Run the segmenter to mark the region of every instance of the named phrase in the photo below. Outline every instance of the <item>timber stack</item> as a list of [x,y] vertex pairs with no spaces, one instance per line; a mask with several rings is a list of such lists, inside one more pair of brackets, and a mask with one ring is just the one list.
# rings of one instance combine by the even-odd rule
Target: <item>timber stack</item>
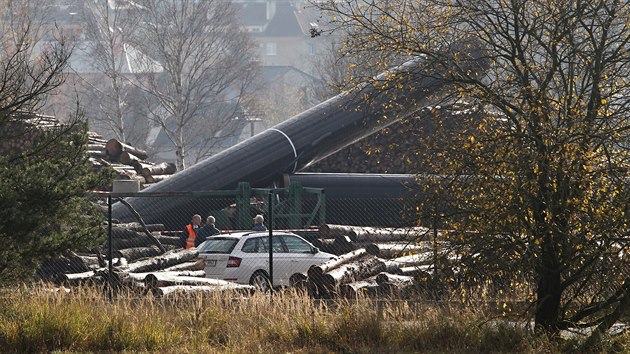
[[[97,170],[107,166],[117,172],[117,179],[124,180],[136,180],[140,182],[141,188],[145,188],[155,183],[157,183],[173,175],[176,171],[176,166],[172,163],[163,162],[161,163],[154,163],[147,160],[148,156],[147,152],[124,143],[116,139],[105,140],[99,134],[89,131],[88,152],[93,169]],[[111,187],[106,187],[105,190],[111,191]]]
[[[174,163],[155,163],[148,161],[148,155],[146,151],[129,145],[116,139],[105,139],[97,133],[89,131],[88,138],[87,154],[94,170],[98,170],[106,166],[111,167],[117,174],[117,179],[126,180],[139,180],[142,189],[169,177],[177,171]],[[14,112],[4,130],[0,135],[0,154],[6,156],[12,156],[26,149],[37,139],[40,132],[58,129],[65,129],[63,125],[53,116],[20,112]],[[102,191],[111,191],[113,186],[102,186]]]
[[[117,291],[126,290],[159,296],[163,296],[181,293],[200,292],[237,291],[248,295],[254,291],[254,287],[205,277],[205,260],[200,257],[196,248],[183,249],[179,238],[175,233],[164,230],[164,226],[159,224],[143,225],[139,223],[129,223],[127,224],[112,224],[111,245],[107,242],[100,248],[87,252],[77,253],[69,252],[59,259],[45,264],[38,269],[37,275],[40,280],[47,281],[69,288],[84,285],[92,285],[103,286],[111,283]],[[106,255],[111,247],[112,251],[111,269],[110,273],[110,261]]]
[[458,259],[449,254],[448,243],[429,238],[436,236],[441,239],[441,232],[424,228],[410,228],[404,229],[382,228],[327,224],[320,227],[320,238],[313,240],[314,245],[326,252],[337,254],[336,258],[320,265],[312,266],[306,274],[293,274],[290,279],[290,284],[295,287],[304,289],[314,298],[355,298],[359,296],[366,296],[375,298],[392,297],[405,299],[418,295],[427,285],[433,276],[437,261],[444,262],[454,262]]
[[3,128],[0,132],[0,155],[10,157],[17,156],[32,146],[34,142],[42,132],[63,129],[63,126],[59,123],[55,117],[51,116],[21,112],[13,112],[3,123]]
[[[305,289],[311,297],[320,299],[351,298],[366,296],[377,298],[392,297],[403,299],[419,295],[431,279],[437,260],[457,260],[448,255],[448,245],[442,241],[427,240],[427,234],[437,234],[422,228],[411,228],[407,230],[341,225],[324,225],[320,230],[320,236],[329,238],[314,239],[314,245],[344,245],[327,251],[337,254],[336,258],[322,264],[313,266],[305,273],[295,273],[290,278],[290,286]],[[235,290],[242,294],[251,294],[255,289],[250,286],[205,277],[205,261],[199,254],[196,248],[184,249],[178,232],[167,231],[162,224],[133,223],[111,224],[111,244],[107,241],[99,248],[85,253],[68,253],[61,259],[46,264],[38,270],[39,279],[68,287],[89,284],[96,285],[115,284],[117,290],[126,289],[142,293],[163,296],[184,292],[205,292]],[[111,272],[108,254],[112,247]]]

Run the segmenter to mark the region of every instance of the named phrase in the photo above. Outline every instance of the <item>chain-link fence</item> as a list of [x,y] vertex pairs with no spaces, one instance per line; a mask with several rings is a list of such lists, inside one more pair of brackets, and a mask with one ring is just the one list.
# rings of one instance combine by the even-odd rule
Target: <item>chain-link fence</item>
[[37,273],[41,279],[71,286],[88,283],[106,286],[112,294],[121,289],[125,289],[161,295],[184,291],[213,291],[225,289],[242,289],[247,292],[262,291],[286,287],[297,287],[318,298],[355,297],[359,294],[388,297],[408,297],[427,286],[439,257],[440,241],[437,228],[416,226],[413,201],[400,198],[327,198],[323,189],[302,187],[298,182],[286,188],[258,189],[243,183],[235,190],[202,192],[107,194],[94,194],[89,197],[103,210],[106,219],[102,232],[91,249],[68,253],[62,259],[44,264]]

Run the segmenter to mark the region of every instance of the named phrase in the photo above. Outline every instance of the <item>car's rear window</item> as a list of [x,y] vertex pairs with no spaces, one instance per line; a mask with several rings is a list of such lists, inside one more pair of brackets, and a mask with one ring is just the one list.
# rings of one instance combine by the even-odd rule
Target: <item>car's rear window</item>
[[206,240],[201,246],[200,244],[199,253],[227,254],[231,253],[238,241],[237,239],[227,238],[213,238]]

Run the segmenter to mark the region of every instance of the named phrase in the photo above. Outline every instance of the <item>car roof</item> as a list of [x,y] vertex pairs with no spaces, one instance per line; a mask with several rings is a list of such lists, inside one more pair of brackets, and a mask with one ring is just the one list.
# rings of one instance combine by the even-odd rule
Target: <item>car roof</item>
[[[238,239],[247,237],[260,236],[268,236],[270,232],[266,231],[241,231],[237,232],[224,233],[215,235],[207,238],[210,239],[231,238]],[[293,233],[284,231],[274,231],[273,234],[276,235],[292,235],[299,236]]]

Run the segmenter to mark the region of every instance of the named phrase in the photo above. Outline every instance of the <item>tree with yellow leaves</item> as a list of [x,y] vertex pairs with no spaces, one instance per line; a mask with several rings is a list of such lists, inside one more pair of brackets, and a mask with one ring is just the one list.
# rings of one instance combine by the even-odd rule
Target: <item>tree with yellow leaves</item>
[[597,327],[592,337],[597,338],[621,316],[630,301],[630,278],[628,252],[630,244],[629,176],[630,156],[630,75],[630,2],[610,0],[587,1],[487,0],[349,0],[318,2],[318,6],[332,17],[337,29],[348,32],[344,49],[356,56],[378,54],[379,59],[368,64],[374,67],[388,67],[411,56],[422,56],[456,71],[460,49],[447,49],[464,38],[482,42],[491,64],[485,76],[456,76],[451,91],[443,95],[444,103],[463,102],[476,108],[476,114],[461,115],[457,130],[449,129],[441,114],[427,116],[442,128],[423,140],[426,165],[417,166],[434,177],[421,179],[426,190],[436,196],[419,201],[418,210],[424,215],[439,216],[441,226],[452,230],[448,237],[461,256],[463,279],[474,281],[493,280],[496,287],[530,286],[536,328],[553,334],[562,329],[579,326]]

